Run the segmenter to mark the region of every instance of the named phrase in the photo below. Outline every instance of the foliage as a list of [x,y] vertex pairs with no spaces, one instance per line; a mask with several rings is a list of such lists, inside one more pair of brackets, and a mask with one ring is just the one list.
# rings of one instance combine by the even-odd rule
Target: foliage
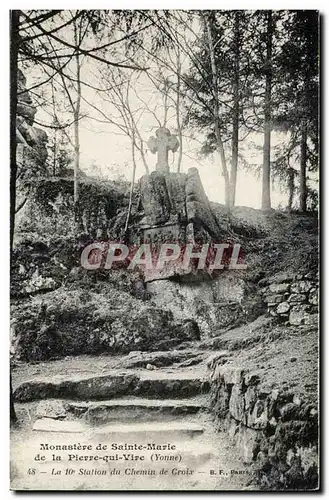
[[307,167],[309,172],[317,170],[319,163],[319,146],[318,142],[319,134],[319,41],[319,19],[317,11],[291,11],[285,16],[283,27],[287,33],[278,58],[280,80],[277,85],[277,111],[274,117],[274,129],[289,131],[289,139],[281,149],[276,160],[275,176],[286,181],[289,176],[289,170],[301,161],[300,147],[302,138],[302,127],[306,125],[307,131]]
[[53,176],[62,177],[73,175],[73,170],[72,166],[73,162],[73,154],[67,136],[60,130],[54,129],[52,133],[48,133],[48,147],[47,168],[48,174]]

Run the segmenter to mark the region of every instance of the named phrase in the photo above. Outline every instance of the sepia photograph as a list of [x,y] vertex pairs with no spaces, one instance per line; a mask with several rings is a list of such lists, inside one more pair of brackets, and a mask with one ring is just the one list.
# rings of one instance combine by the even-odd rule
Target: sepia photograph
[[10,363],[10,489],[15,491],[306,492],[320,491],[319,326],[320,13],[316,10],[217,10],[193,9],[135,10],[66,9],[10,10],[10,87],[10,221]]

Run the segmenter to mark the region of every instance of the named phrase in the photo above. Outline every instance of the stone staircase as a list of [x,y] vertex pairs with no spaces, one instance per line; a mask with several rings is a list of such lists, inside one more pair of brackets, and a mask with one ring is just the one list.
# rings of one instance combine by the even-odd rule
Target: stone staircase
[[[208,399],[209,384],[207,377],[206,360],[193,367],[169,367],[147,370],[143,367],[123,370],[114,367],[113,357],[106,365],[110,368],[100,374],[96,366],[100,359],[95,358],[96,368],[92,369],[93,359],[84,357],[68,360],[68,368],[64,374],[59,371],[63,361],[51,362],[51,366],[26,365],[14,371],[14,390],[17,412],[23,425],[12,433],[12,456],[14,460],[14,471],[12,475],[12,487],[16,489],[49,489],[50,485],[55,489],[142,490],[222,490],[247,489],[251,477],[245,466],[236,458],[225,437],[220,434],[214,434]],[[67,450],[60,447],[69,444],[81,447],[77,450]],[[38,454],[44,456],[42,460],[33,460]],[[36,471],[33,475],[25,472],[32,468]],[[86,358],[88,362],[88,368],[86,373]]]

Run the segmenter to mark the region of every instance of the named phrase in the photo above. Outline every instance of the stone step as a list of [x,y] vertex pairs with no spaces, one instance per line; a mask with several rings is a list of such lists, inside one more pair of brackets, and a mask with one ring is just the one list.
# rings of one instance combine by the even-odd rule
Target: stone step
[[186,437],[187,436],[192,436],[201,434],[205,431],[202,426],[196,423],[184,422],[170,421],[168,422],[150,422],[126,424],[111,424],[103,427],[96,427],[94,430],[95,434],[102,435],[108,435],[113,434],[116,436],[122,434],[126,435],[129,434],[137,435],[141,434],[145,434],[149,437],[155,434],[163,437],[164,435],[173,434]]
[[191,437],[202,434],[205,431],[201,425],[194,423],[182,421],[156,422],[130,423],[120,423],[114,422],[108,425],[95,427],[91,427],[80,421],[57,420],[50,418],[42,418],[35,421],[33,425],[33,431],[50,433],[54,432],[59,433],[70,433],[102,436],[107,438],[112,436],[117,440],[121,437],[126,439],[146,435],[149,440],[153,435],[163,439],[173,434],[176,438],[182,438]]
[[65,405],[68,411],[77,416],[83,415],[88,422],[95,425],[106,422],[110,422],[115,420],[128,422],[135,421],[139,422],[147,420],[152,421],[166,420],[174,418],[181,418],[181,416],[189,416],[197,414],[201,409],[207,410],[207,401],[203,398],[186,399],[184,400],[166,399],[162,400],[158,399],[151,399],[135,398],[133,397],[129,399],[114,399],[109,401],[99,402],[70,402]]
[[28,415],[28,420],[32,422],[41,418],[51,418],[57,420],[71,420],[75,418],[81,419],[93,425],[98,425],[104,423],[115,421],[128,422],[136,421],[140,422],[145,421],[166,421],[169,419],[179,419],[183,416],[190,419],[197,418],[201,410],[203,415],[208,414],[208,400],[206,396],[198,396],[193,398],[183,400],[173,399],[149,399],[133,397],[122,399],[116,399],[105,401],[82,401],[51,399],[42,400],[41,402],[33,401],[22,403],[16,403],[17,410],[23,417]]
[[79,421],[57,420],[50,418],[42,418],[35,421],[32,427],[33,431],[44,432],[72,433],[84,433],[88,431],[85,424]]
[[146,397],[159,398],[184,398],[202,394],[206,394],[209,390],[209,383],[206,379],[200,378],[197,374],[189,373],[189,376],[183,373],[175,372],[177,373],[160,376],[156,374],[152,376],[148,373],[141,376],[134,390],[134,394]]
[[24,402],[51,398],[81,400],[107,400],[129,395],[156,398],[185,398],[209,392],[209,383],[205,378],[203,372],[183,371],[149,371],[145,370],[135,371],[128,371],[111,370],[107,374],[86,376],[73,375],[57,376],[38,378],[34,378],[21,383],[14,389],[14,397],[17,402]]

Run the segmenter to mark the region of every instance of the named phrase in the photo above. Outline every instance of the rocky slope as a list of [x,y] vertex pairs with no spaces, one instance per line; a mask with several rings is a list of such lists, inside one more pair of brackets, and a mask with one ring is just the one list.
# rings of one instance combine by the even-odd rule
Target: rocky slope
[[[13,259],[12,302],[13,361],[16,404],[22,421],[35,422],[52,414],[58,420],[84,419],[88,415],[96,421],[111,418],[141,418],[144,412],[153,420],[181,419],[204,412],[205,396],[207,411],[215,422],[215,430],[220,432],[211,436],[213,442],[224,440],[230,451],[237,450],[241,461],[253,469],[253,488],[280,490],[317,488],[318,448],[318,329],[317,219],[312,215],[287,214],[276,212],[265,214],[253,209],[237,208],[230,214],[220,205],[212,205],[225,242],[241,244],[248,269],[227,275],[228,269],[209,285],[184,293],[177,282],[160,303],[145,286],[139,274],[130,273],[124,269],[93,272],[82,270],[79,265],[79,254],[87,238],[77,243],[70,234],[61,233],[67,224],[65,217],[56,225],[60,230],[38,238],[45,226],[24,224],[17,240]],[[110,213],[113,234],[121,227],[125,212],[117,203]],[[58,402],[46,410],[37,406],[50,399]],[[166,403],[154,402],[162,392]]]

